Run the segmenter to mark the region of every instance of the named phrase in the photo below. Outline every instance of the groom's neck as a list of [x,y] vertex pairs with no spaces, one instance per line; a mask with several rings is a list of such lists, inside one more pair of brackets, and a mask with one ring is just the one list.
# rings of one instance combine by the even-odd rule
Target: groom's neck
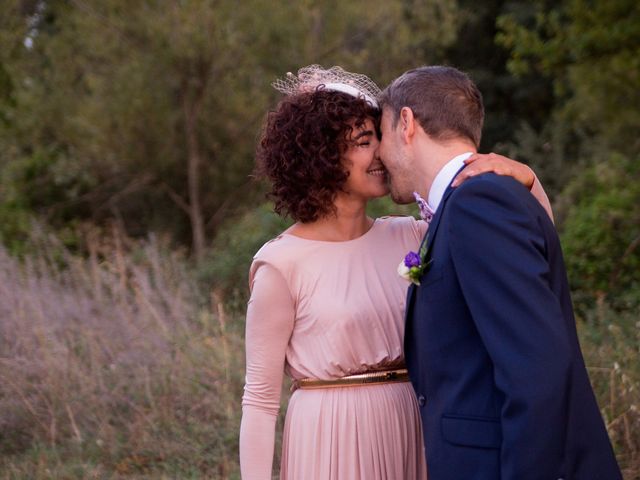
[[421,181],[419,192],[423,198],[427,198],[430,189],[436,176],[448,162],[457,156],[467,152],[475,152],[478,150],[469,142],[464,140],[456,139],[444,141],[436,141],[427,136],[419,143],[418,160],[420,165]]

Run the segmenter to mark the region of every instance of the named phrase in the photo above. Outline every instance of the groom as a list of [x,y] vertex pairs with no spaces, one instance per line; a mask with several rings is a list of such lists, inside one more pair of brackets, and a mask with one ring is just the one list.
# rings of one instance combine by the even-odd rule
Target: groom
[[388,171],[392,198],[399,203],[410,203],[416,191],[435,212],[422,250],[424,271],[417,286],[412,285],[408,293],[405,340],[406,360],[422,416],[429,480],[619,480],[621,476],[586,371],[579,346],[560,243],[550,218],[526,188],[511,178],[491,174],[478,175],[454,189],[450,184],[466,158],[479,146],[484,113],[480,91],[465,74],[453,68],[434,66],[407,71],[383,91],[380,156]]

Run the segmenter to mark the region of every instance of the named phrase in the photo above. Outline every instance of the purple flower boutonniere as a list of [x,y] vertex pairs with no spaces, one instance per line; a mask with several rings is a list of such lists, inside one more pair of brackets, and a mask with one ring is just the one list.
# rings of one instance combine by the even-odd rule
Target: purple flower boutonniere
[[426,239],[418,253],[412,251],[408,253],[398,267],[397,271],[400,276],[406,280],[416,285],[420,285],[420,279],[427,270],[432,261],[426,262],[427,244]]

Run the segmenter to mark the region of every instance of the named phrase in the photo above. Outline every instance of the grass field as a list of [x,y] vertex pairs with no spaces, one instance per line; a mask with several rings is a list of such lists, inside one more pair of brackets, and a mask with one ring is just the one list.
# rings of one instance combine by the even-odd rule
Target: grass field
[[[19,261],[0,248],[0,479],[164,479],[239,478],[237,449],[243,376],[242,311],[229,311],[222,297],[203,285],[182,255],[166,249],[156,240],[124,249],[116,237],[91,243],[87,259],[71,255],[53,239],[41,239],[31,255]],[[640,318],[633,312],[619,314],[601,304],[590,323],[580,322],[582,342],[590,372],[626,480],[640,479]]]

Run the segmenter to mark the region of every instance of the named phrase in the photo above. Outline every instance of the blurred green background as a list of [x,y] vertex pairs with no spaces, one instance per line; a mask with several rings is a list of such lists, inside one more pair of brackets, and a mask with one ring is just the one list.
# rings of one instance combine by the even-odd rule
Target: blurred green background
[[[468,72],[483,92],[487,114],[481,151],[502,153],[532,165],[550,195],[561,234],[583,348],[603,414],[627,480],[640,478],[640,6],[632,0],[487,1],[451,0],[321,1],[209,0],[0,0],[0,478],[238,478],[237,441],[243,378],[243,316],[247,293],[247,270],[254,252],[289,223],[272,215],[263,184],[252,177],[254,148],[266,113],[280,97],[269,85],[274,79],[308,64],[336,65],[371,76],[382,87],[405,70],[423,64],[449,64]],[[371,206],[372,215],[416,213],[384,199]]]

